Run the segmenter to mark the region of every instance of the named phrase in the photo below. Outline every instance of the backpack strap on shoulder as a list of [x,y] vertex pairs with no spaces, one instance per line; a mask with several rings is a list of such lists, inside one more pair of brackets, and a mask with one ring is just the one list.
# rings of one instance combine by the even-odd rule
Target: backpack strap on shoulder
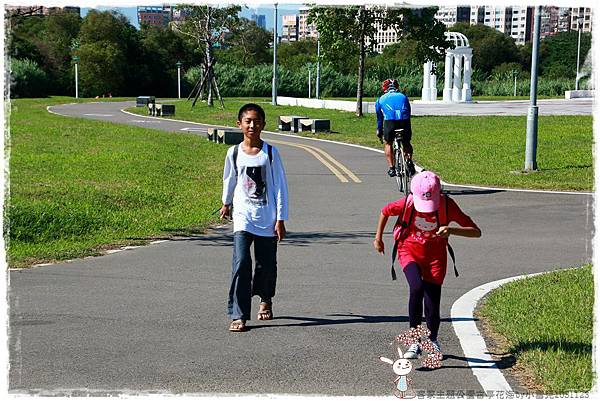
[[270,164],[272,165],[273,157],[272,145],[271,145],[267,143],[268,151],[268,155]]
[[[455,253],[451,245],[447,241],[447,248],[453,263],[454,273],[455,273],[455,277],[459,277],[459,274],[456,265]],[[448,215],[448,211],[449,197],[447,194],[443,194],[445,206],[444,208],[445,210],[445,217],[444,215],[445,220],[444,225],[448,225],[449,224]]]
[[[414,212],[414,206],[412,200],[412,196],[413,195],[409,194],[406,199],[401,216],[399,216],[399,221],[401,229],[397,239],[395,239],[392,251],[391,272],[392,280],[396,280],[397,276],[395,272],[394,265],[397,256],[397,252],[400,240],[403,236],[404,232],[409,226],[413,216]],[[410,203],[410,212],[408,220],[405,219],[407,210]]]
[[238,154],[239,150],[239,144],[237,144],[234,146],[233,155],[233,165],[236,176],[236,177],[238,176],[237,159]]

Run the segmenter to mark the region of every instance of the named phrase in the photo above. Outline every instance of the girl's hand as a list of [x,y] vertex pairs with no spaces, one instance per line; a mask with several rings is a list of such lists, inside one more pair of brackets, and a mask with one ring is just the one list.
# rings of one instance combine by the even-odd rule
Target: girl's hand
[[444,238],[448,238],[450,235],[450,227],[446,226],[440,226],[436,234],[441,237]]
[[382,240],[377,238],[373,241],[373,245],[376,251],[381,254],[385,254],[384,249],[384,244]]

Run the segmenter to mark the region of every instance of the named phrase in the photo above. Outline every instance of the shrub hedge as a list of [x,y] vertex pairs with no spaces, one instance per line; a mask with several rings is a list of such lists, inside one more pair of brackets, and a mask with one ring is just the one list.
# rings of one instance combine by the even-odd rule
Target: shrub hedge
[[[221,94],[225,97],[271,97],[272,65],[259,65],[254,67],[225,64],[216,64],[215,71],[219,80],[219,87]],[[323,66],[321,70],[320,91],[320,97],[356,97],[357,75],[344,75],[327,66]],[[491,77],[482,77],[481,81],[475,73],[472,82],[472,95],[477,96],[512,96],[514,91],[514,81],[511,74],[495,74]],[[308,69],[294,71],[278,65],[278,94],[282,96],[301,97],[308,97]],[[541,77],[538,83],[538,95],[547,96],[563,96],[565,91],[573,89],[574,81],[563,78],[548,79]],[[403,92],[411,97],[420,97],[422,87],[422,75],[406,70],[406,75],[397,77]],[[367,74],[364,83],[364,97],[375,97],[380,95],[380,78]],[[192,88],[200,76],[200,67],[195,67],[188,70],[184,77],[184,88]],[[525,96],[529,94],[530,80],[526,77],[520,77],[517,81],[517,96]],[[311,69],[311,97],[315,96],[316,74],[316,68]],[[437,84],[438,96],[442,96],[443,84],[443,77],[438,76]]]

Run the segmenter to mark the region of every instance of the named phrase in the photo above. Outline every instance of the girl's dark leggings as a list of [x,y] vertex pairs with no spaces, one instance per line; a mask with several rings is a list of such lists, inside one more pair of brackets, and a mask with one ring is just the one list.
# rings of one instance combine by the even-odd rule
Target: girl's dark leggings
[[437,340],[440,322],[441,285],[434,284],[423,280],[418,263],[410,262],[403,270],[409,285],[409,323],[411,328],[419,326],[422,320],[424,306],[425,317],[427,326],[431,333],[429,337],[432,341]]

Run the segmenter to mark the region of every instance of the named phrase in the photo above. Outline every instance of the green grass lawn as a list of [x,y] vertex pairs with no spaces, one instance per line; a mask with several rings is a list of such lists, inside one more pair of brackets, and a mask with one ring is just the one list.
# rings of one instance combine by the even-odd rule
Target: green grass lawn
[[21,267],[44,261],[59,260],[95,254],[110,246],[140,243],[147,239],[180,232],[187,233],[201,231],[218,218],[211,213],[220,206],[223,160],[227,147],[215,144],[195,135],[172,133],[89,120],[57,116],[47,112],[46,105],[73,102],[72,98],[13,100],[10,118],[10,195],[5,208],[5,216],[10,228],[8,243],[9,267]]
[[[593,133],[591,116],[539,116],[537,160],[538,172],[528,174],[521,174],[524,165],[526,128],[526,116],[459,116],[455,117],[415,116],[413,120],[413,142],[416,163],[437,173],[449,183],[534,189],[588,191],[593,190]],[[360,118],[355,116],[352,112],[284,106],[272,106],[269,99],[253,99],[264,107],[267,117],[266,130],[276,131],[278,115],[305,115],[316,118],[330,118],[333,133],[307,134],[303,135],[363,145],[380,149],[381,145],[375,135],[376,119],[372,113]],[[192,109],[191,102],[181,101],[177,103],[177,112],[174,118],[219,125],[234,126],[239,108],[250,99],[225,99],[225,110],[217,106],[211,108],[200,102]],[[145,110],[132,108],[132,111],[144,114]],[[382,174],[387,170],[382,160]]]
[[506,284],[487,296],[478,311],[478,315],[489,325],[492,330],[506,340],[506,349],[500,350],[515,355],[516,361],[515,367],[517,374],[535,390],[554,394],[572,391],[585,392],[590,390],[593,382],[592,357],[594,282],[591,264],[581,268],[549,273]]

